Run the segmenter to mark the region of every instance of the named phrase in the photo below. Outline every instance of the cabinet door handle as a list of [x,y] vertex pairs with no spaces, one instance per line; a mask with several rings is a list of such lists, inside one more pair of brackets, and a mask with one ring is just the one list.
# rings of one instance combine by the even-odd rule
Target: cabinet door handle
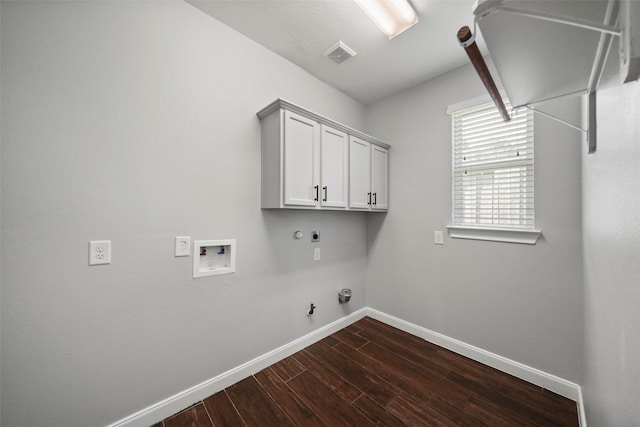
[[316,195],[314,200],[317,201],[319,200],[319,185],[315,185],[314,187],[315,189]]
[[373,193],[374,200],[373,203],[374,206],[377,205],[377,193]]
[[324,195],[323,200],[324,201],[326,202],[327,201],[328,193],[328,188],[327,186],[323,186]]
[[371,205],[371,197],[372,193],[370,191],[368,194],[368,203],[366,204]]

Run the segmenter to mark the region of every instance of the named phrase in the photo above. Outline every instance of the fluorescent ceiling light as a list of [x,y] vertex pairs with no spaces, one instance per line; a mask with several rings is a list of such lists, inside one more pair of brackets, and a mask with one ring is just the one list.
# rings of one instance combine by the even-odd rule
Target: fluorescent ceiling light
[[354,0],[358,5],[376,25],[390,40],[414,25],[419,21],[417,15],[411,4],[406,0]]

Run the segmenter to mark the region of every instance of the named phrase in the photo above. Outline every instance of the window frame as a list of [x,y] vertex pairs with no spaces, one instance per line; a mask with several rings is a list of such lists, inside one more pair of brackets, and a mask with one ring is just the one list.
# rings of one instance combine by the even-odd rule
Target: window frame
[[[481,106],[492,102],[491,98],[487,96],[483,96],[451,105],[447,109],[447,114],[451,116],[451,126],[452,130],[451,139],[452,149],[451,168],[451,189],[452,195],[451,210],[451,224],[447,226],[448,232],[452,238],[526,244],[535,244],[542,231],[535,229],[535,215],[529,228],[512,227],[496,225],[471,225],[459,224],[454,222],[455,206],[455,191],[454,187],[455,161],[453,125],[454,127],[453,114],[464,110],[477,108]],[[535,166],[532,158],[531,163],[531,167]],[[534,185],[533,191],[535,192],[535,179],[533,179]],[[535,202],[534,203],[533,209],[535,212]]]

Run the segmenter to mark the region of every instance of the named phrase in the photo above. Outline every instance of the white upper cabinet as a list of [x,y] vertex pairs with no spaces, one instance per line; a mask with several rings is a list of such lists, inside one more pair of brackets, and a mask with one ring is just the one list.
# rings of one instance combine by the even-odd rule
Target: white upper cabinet
[[388,210],[388,149],[373,145],[371,147],[371,187],[372,197],[371,208],[374,210]]
[[350,209],[367,210],[379,210],[383,211],[388,209],[388,149],[367,142],[351,136],[349,148],[350,161],[349,168],[350,177],[349,202]]
[[371,144],[367,142],[351,136],[349,150],[349,157],[350,161],[349,165],[350,177],[349,182],[350,186],[349,191],[349,207],[355,209],[361,209],[368,210],[371,205]]
[[293,113],[285,111],[284,118],[284,197],[283,204],[293,206],[314,206],[318,205],[319,187],[318,170],[317,165],[319,161],[318,151],[319,143],[320,127],[318,123]]
[[262,208],[341,210],[388,210],[388,145],[358,131],[316,114],[283,100],[278,99],[257,114],[261,120],[262,142]]
[[345,208],[347,204],[348,178],[348,135],[345,133],[322,124],[321,127],[321,190],[320,194],[322,207],[328,207]]

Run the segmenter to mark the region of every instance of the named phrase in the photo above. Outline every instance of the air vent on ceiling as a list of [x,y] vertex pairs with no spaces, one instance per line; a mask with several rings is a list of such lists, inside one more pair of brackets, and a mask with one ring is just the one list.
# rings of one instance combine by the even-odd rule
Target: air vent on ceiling
[[334,45],[322,54],[324,56],[335,62],[339,64],[352,57],[356,55],[356,52],[341,41],[340,41]]

